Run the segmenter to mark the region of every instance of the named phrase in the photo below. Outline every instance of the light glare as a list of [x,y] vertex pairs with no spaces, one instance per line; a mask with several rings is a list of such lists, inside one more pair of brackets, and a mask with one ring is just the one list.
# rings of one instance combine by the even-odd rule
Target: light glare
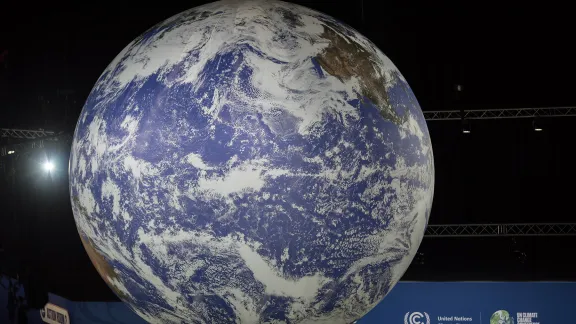
[[49,172],[53,170],[54,166],[52,162],[48,161],[44,163],[44,169]]

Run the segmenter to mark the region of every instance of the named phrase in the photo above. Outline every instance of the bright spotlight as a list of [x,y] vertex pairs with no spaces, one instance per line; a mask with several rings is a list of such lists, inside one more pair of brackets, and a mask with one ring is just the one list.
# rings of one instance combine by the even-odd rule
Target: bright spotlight
[[52,162],[48,161],[44,163],[44,169],[49,172],[53,170],[54,168],[54,166]]

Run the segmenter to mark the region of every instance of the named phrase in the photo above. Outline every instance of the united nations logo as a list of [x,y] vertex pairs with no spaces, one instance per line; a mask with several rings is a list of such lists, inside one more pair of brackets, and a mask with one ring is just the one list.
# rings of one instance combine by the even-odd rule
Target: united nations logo
[[425,312],[407,312],[405,315],[404,320],[404,324],[430,324],[430,319],[429,315]]

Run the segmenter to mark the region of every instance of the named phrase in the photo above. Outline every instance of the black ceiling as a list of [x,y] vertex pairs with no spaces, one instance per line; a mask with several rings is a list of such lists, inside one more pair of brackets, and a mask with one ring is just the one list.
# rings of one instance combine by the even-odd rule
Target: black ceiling
[[[364,1],[364,11],[360,1],[336,3],[332,1],[296,1],[334,16],[358,29],[375,42],[396,64],[411,85],[424,110],[483,109],[576,105],[573,77],[575,73],[572,20],[565,18],[566,8],[519,6],[485,2],[452,4],[447,2],[412,3],[404,1],[374,2]],[[185,4],[145,6],[140,1],[113,6],[97,3],[47,3],[38,8],[26,2],[2,8],[0,51],[8,50],[8,64],[0,76],[0,127],[57,127],[71,131],[85,99],[103,69],[127,43],[155,23],[194,5],[194,1]],[[571,161],[576,118],[545,119],[543,133],[532,132],[530,120],[498,120],[473,122],[471,135],[463,136],[458,122],[429,122],[434,149],[437,182],[431,223],[574,222],[571,204],[576,178]],[[74,299],[99,300],[115,298],[91,265],[78,239],[68,200],[67,179],[56,179],[49,185],[39,179],[39,175],[23,170],[14,187],[2,182],[0,193],[6,209],[1,214],[3,221],[13,218],[11,232],[20,234],[10,242],[12,259],[28,258],[50,281],[52,291]],[[414,264],[403,279],[412,280],[574,280],[576,275],[567,264],[574,238],[511,238],[425,239],[420,251],[424,254],[424,264]],[[57,90],[73,89],[76,102],[58,103]],[[454,84],[462,84],[464,89],[461,98],[455,98]],[[59,123],[67,113],[67,123]]]

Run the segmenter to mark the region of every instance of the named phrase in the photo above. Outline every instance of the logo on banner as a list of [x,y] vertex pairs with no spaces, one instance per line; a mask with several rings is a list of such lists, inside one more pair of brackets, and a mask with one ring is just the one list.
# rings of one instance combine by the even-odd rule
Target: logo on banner
[[490,320],[490,324],[514,324],[514,318],[510,315],[508,311],[504,310],[498,310],[491,316]]
[[404,320],[404,324],[430,324],[430,319],[429,315],[425,312],[407,312],[405,315]]
[[60,307],[51,303],[47,303],[44,308],[40,310],[41,319],[46,323],[51,324],[69,324],[70,322],[69,315],[66,309]]
[[[490,319],[490,324],[515,324],[514,318],[508,311],[504,310],[499,310],[492,315]],[[539,318],[537,312],[516,312],[516,324],[540,324]]]
[[540,322],[538,318],[538,313],[536,312],[518,312],[516,315],[517,324],[540,324]]

